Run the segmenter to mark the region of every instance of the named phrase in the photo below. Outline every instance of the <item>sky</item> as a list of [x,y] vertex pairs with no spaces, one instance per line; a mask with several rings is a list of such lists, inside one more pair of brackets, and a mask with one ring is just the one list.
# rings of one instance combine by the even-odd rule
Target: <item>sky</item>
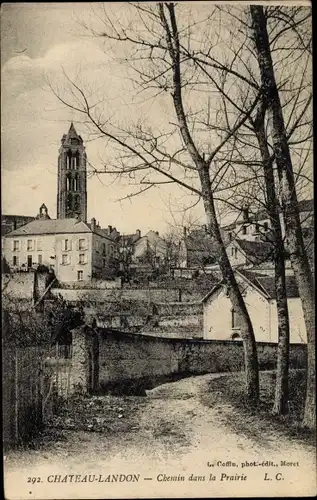
[[[2,214],[36,215],[43,201],[48,207],[50,216],[56,218],[57,164],[58,151],[62,135],[67,132],[72,120],[85,143],[88,159],[94,166],[99,167],[105,146],[101,141],[90,141],[84,127],[79,123],[76,114],[60,104],[46,85],[47,74],[52,79],[60,76],[63,68],[73,74],[80,70],[81,77],[88,83],[102,82],[113,107],[121,107],[121,115],[124,120],[124,101],[119,93],[124,75],[122,67],[113,63],[94,37],[86,37],[75,19],[87,19],[91,14],[90,3],[58,3],[2,4],[1,38],[2,56]],[[112,177],[104,176],[89,176],[87,185],[88,195],[88,220],[95,217],[102,227],[115,226],[124,234],[140,228],[144,233],[151,228],[164,233],[173,223],[172,210],[178,210],[175,206],[175,189],[154,189],[130,200],[118,201],[132,191],[126,181],[115,181]],[[166,113],[166,107],[158,105],[157,114]],[[179,208],[182,204],[183,194],[179,192]],[[198,210],[198,220],[203,211]],[[119,95],[121,99],[120,104],[116,99]]]
[[[87,20],[91,18],[91,3],[53,3],[12,3],[2,4],[1,36],[2,126],[1,138],[2,154],[2,213],[36,216],[43,201],[47,206],[51,217],[56,218],[57,165],[58,151],[62,135],[67,132],[72,120],[85,143],[88,160],[97,168],[103,165],[103,159],[107,157],[107,145],[104,140],[93,140],[75,112],[62,105],[47,86],[47,79],[57,85],[62,85],[63,71],[82,81],[97,94],[102,93],[107,114],[115,113],[123,123],[132,115],[143,116],[151,113],[158,122],[167,117],[172,120],[171,108],[166,98],[157,98],[150,106],[147,101],[130,102],[127,87],[127,75],[123,67],[111,58],[98,39],[87,35],[78,23],[78,18]],[[112,177],[103,175],[88,177],[88,221],[94,216],[102,227],[114,226],[123,233],[129,233],[141,228],[142,233],[152,229],[164,234],[174,223],[181,224],[188,218],[197,223],[204,223],[202,205],[197,206],[184,216],[183,207],[192,204],[194,200],[174,186],[158,187],[128,200],[118,201],[131,193],[132,189],[127,180],[116,180]]]

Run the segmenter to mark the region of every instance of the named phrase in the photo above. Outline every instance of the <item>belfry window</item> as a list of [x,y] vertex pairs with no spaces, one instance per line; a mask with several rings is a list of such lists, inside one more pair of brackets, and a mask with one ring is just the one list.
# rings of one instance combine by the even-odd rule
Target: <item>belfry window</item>
[[73,155],[71,158],[71,169],[75,169],[76,167],[76,159]]
[[66,159],[66,169],[70,169],[71,168],[71,164],[72,152],[70,150],[67,152]]
[[76,162],[75,160],[76,166],[77,167],[79,167],[79,162],[80,156],[78,151],[76,151],[75,156]]

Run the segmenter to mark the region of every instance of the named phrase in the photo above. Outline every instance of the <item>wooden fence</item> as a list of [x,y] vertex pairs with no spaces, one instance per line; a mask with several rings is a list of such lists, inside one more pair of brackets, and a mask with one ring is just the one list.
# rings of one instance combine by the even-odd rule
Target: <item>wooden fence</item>
[[43,372],[42,361],[45,355],[43,348],[33,347],[13,348],[3,347],[3,436],[4,444],[19,444],[23,442],[28,441],[31,437],[42,424],[43,420],[42,403],[46,380]]
[[3,394],[2,398],[3,422],[3,443],[8,446],[21,444],[29,441],[32,437],[52,414],[57,396],[64,398],[68,398],[70,394],[71,364],[71,346],[60,346],[52,351],[48,348],[43,348],[36,346],[29,347],[9,348],[5,346],[2,351],[3,359]]

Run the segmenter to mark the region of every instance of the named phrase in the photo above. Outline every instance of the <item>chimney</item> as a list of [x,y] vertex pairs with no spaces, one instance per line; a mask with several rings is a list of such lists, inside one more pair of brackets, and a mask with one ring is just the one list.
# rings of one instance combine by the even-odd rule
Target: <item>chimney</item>
[[184,226],[183,229],[183,233],[185,238],[187,235],[187,227]]
[[247,206],[244,206],[242,209],[243,218],[243,222],[249,222],[249,210]]
[[97,219],[93,218],[91,220],[91,230],[94,231],[95,231],[96,227],[96,220]]
[[138,228],[136,231],[136,234],[139,239],[140,237],[141,239],[141,232]]
[[159,232],[157,231],[154,233],[158,236],[159,236]]
[[108,225],[108,233],[111,234],[112,230],[113,229],[111,225]]

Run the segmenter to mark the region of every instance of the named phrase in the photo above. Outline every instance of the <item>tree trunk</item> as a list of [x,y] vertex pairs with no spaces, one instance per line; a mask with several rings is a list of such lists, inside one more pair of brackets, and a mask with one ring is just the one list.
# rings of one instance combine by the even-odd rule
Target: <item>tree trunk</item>
[[264,121],[266,106],[263,101],[260,108],[256,119],[253,124],[259,145],[262,159],[266,191],[267,205],[267,209],[274,235],[273,251],[274,257],[274,272],[278,326],[278,342],[276,379],[274,404],[272,412],[277,415],[286,414],[288,411],[288,403],[289,387],[288,383],[289,371],[289,348],[290,330],[287,298],[285,268],[285,254],[281,226],[279,215],[279,205],[276,193],[275,182],[273,168],[273,162],[271,161],[266,138]]
[[262,89],[272,115],[272,133],[274,153],[278,172],[281,194],[282,209],[285,227],[285,238],[286,248],[290,254],[290,258],[301,300],[307,333],[307,363],[307,387],[304,417],[304,425],[310,428],[315,428],[316,422],[315,409],[316,405],[315,392],[316,388],[315,363],[315,310],[314,306],[315,298],[314,283],[302,235],[293,168],[286,133],[283,114],[278,91],[276,83],[268,36],[266,18],[262,6],[250,6],[253,33],[261,76]]
[[203,170],[199,171],[203,194],[203,199],[207,222],[210,235],[214,238],[218,247],[219,255],[219,266],[222,273],[224,284],[227,286],[232,306],[237,312],[239,316],[241,335],[244,345],[246,384],[247,397],[250,404],[255,406],[259,401],[259,377],[257,351],[255,338],[252,324],[243,298],[230,263],[221,234],[215,211],[213,197],[209,175],[209,169],[205,167]]
[[[228,286],[230,300],[240,317],[241,327],[241,334],[244,344],[245,361],[246,383],[246,390],[248,399],[251,405],[256,405],[259,400],[259,381],[257,351],[254,333],[250,318],[226,252],[224,243],[222,239],[216,215],[210,178],[209,170],[209,166],[199,152],[197,147],[189,130],[187,119],[183,104],[179,36],[174,7],[174,4],[166,4],[158,3],[158,9],[162,25],[165,35],[168,49],[172,65],[173,85],[173,92],[172,96],[181,136],[184,144],[198,172],[201,184],[203,202],[210,234],[214,237],[218,246],[220,258],[219,263],[220,269],[222,273],[224,282]],[[169,14],[169,23],[165,15],[164,4]]]

